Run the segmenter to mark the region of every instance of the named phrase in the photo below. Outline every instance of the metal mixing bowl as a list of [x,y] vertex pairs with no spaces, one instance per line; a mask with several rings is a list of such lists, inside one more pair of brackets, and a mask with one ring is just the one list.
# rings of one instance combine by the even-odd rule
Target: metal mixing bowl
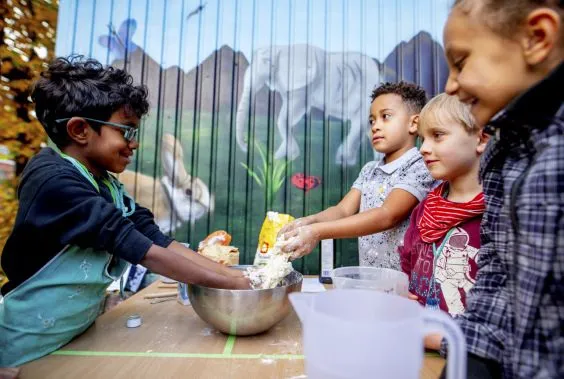
[[[288,315],[291,308],[288,298],[288,293],[301,291],[303,276],[296,270],[286,276],[281,286],[272,289],[242,290],[236,290],[218,289],[188,284],[188,296],[195,312],[206,322],[222,332],[227,334],[243,336],[257,334],[268,330]],[[243,270],[251,266],[241,265],[232,267]]]

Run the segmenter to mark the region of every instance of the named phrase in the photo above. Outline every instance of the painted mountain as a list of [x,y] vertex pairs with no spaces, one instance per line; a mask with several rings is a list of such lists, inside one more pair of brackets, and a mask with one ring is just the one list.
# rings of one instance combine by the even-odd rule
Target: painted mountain
[[434,40],[430,34],[426,32],[420,32],[407,42],[402,42],[388,55],[384,61],[385,71],[385,81],[394,81],[404,80],[417,83],[425,89],[429,97],[433,96],[444,91],[444,87],[448,76],[448,69],[442,46]]
[[[196,67],[185,74],[177,65],[162,70],[160,65],[140,48],[138,48],[128,56],[127,60],[115,60],[110,64],[116,67],[126,68],[136,81],[144,83],[149,89],[149,100],[152,108],[169,109],[174,109],[181,105],[183,109],[195,109],[205,112],[236,112],[237,107],[243,88],[244,75],[249,63],[245,56],[226,45],[224,45],[206,58]],[[269,96],[277,96],[266,88],[258,94],[255,112],[262,115],[279,111],[280,101],[272,101],[269,112],[268,101],[261,100]]]
[[[174,109],[180,106],[184,109],[195,109],[205,112],[236,112],[243,89],[244,75],[249,63],[246,57],[240,52],[234,51],[231,47],[224,45],[202,61],[198,66],[185,73],[176,65],[163,70],[160,65],[139,47],[127,57],[127,61],[120,59],[113,61],[112,65],[126,68],[135,78],[148,86],[151,108]],[[443,91],[448,74],[448,69],[444,56],[443,48],[426,32],[421,32],[406,42],[402,42],[386,57],[381,68],[384,81],[393,81],[404,80],[418,83],[424,87],[430,97]],[[257,100],[252,112],[256,115],[277,115],[281,105],[280,95],[264,87],[257,95]]]

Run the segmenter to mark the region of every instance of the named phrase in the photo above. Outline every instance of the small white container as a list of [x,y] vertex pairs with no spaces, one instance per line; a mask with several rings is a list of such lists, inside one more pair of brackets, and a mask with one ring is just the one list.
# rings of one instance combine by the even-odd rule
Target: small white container
[[135,314],[130,316],[129,316],[126,322],[126,326],[129,328],[135,328],[139,327],[142,323],[142,319],[140,315]]
[[408,293],[409,279],[406,273],[390,269],[370,267],[360,267],[343,267],[333,270],[332,278],[335,288],[340,289],[366,289],[395,294],[407,297]]

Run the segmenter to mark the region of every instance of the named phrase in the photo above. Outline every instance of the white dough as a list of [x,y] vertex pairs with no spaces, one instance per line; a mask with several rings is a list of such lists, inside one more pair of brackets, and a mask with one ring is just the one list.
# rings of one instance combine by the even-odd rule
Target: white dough
[[254,289],[266,289],[275,288],[293,269],[292,265],[289,260],[291,253],[284,252],[280,249],[292,240],[284,240],[278,239],[275,244],[272,250],[272,254],[265,266],[257,267],[256,266],[248,268],[246,273],[249,278]]

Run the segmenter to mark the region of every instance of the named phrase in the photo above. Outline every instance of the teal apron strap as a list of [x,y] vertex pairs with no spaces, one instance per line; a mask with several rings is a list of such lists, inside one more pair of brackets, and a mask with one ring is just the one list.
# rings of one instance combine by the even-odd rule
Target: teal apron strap
[[61,152],[60,151],[60,155],[65,159],[73,164],[86,179],[95,187],[98,192],[100,192],[99,186],[91,172],[80,162],[74,158],[67,155]]
[[439,309],[439,305],[440,301],[436,295],[435,282],[435,272],[438,259],[443,250],[445,245],[450,238],[456,228],[451,228],[445,236],[441,244],[437,250],[435,242],[432,246],[433,248],[433,257],[434,255],[433,264],[433,270],[431,279],[429,283],[429,288],[427,292],[426,307],[433,309]]
[[[124,217],[127,217],[133,214],[135,210],[135,202],[133,198],[127,193],[120,182],[109,174],[107,178],[102,179],[102,183],[109,189],[114,202],[118,208],[122,210]],[[124,199],[128,199],[129,204],[126,206]]]
[[[102,183],[109,189],[115,206],[120,210],[121,210],[124,217],[128,217],[134,213],[136,208],[136,204],[134,200],[125,190],[120,182],[112,176],[108,174],[106,178],[102,179]],[[91,172],[80,162],[76,159],[59,151],[59,154],[65,159],[73,164],[74,167],[96,188],[97,192],[101,192],[99,186]],[[120,279],[120,297],[125,300],[124,285],[124,279],[123,275]],[[129,205],[125,206],[124,198],[128,198]]]
[[[102,179],[102,183],[108,188],[111,194],[113,201],[117,208],[121,210],[124,217],[127,217],[133,214],[135,210],[135,201],[124,189],[122,184],[112,176],[108,174],[106,178]],[[61,152],[59,154],[65,159],[73,164],[74,167],[78,169],[81,174],[95,187],[98,192],[100,192],[99,186],[91,172],[80,162],[76,159]],[[127,198],[129,203],[127,207],[123,198]]]

